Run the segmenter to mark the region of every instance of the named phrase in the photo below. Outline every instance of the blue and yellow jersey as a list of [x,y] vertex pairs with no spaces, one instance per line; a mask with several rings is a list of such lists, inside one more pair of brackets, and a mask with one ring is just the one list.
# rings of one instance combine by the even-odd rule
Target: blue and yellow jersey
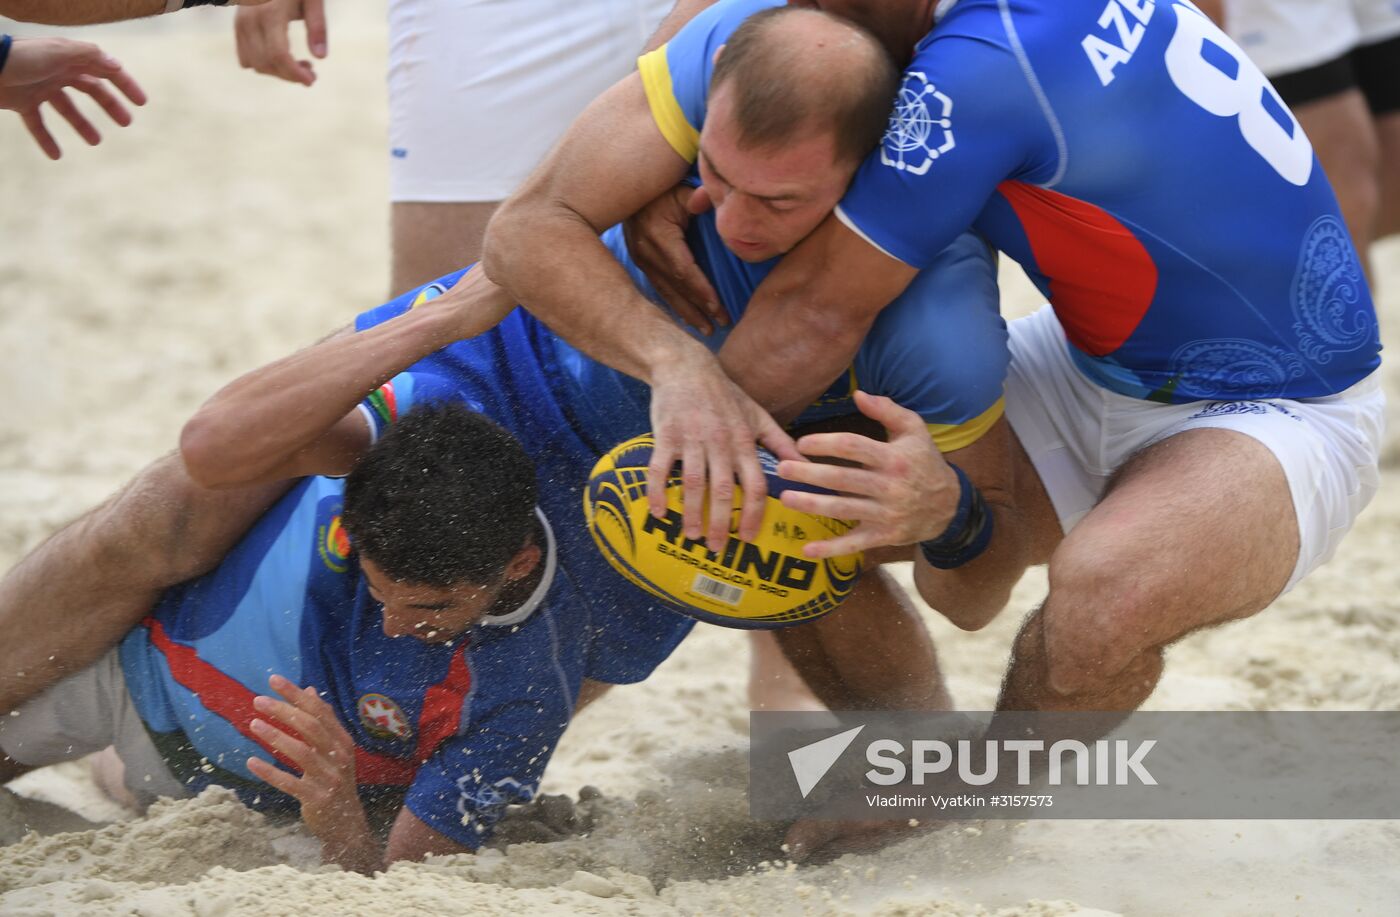
[[[876,321],[849,370],[800,419],[798,423],[854,413],[853,394],[857,388],[895,400],[923,417],[940,448],[949,452],[975,442],[1002,414],[1002,388],[1009,359],[1005,326],[1000,317],[994,254],[974,235],[955,236],[946,240],[912,285]],[[715,53],[746,18],[761,10],[782,5],[774,0],[722,0],[696,17],[667,44],[639,59],[639,69],[655,123],[672,148],[692,165],[689,181],[699,184],[695,163],[707,109],[707,97]],[[688,235],[689,245],[732,319],[741,317],[753,292],[778,261],[749,265],[725,248],[715,228],[712,213],[693,219]],[[628,257],[620,231],[613,230],[604,239],[646,294],[659,302],[660,297]],[[728,331],[722,329],[705,342],[718,349]]]
[[1019,262],[1056,309],[1076,365],[1100,385],[1127,396],[1170,402],[1321,397],[1344,390],[1376,369],[1380,358],[1373,302],[1330,186],[1298,121],[1241,50],[1190,3],[1174,0],[959,0],[939,6],[942,14],[908,66],[883,146],[863,164],[837,215],[884,252],[916,268],[928,267],[970,225]]

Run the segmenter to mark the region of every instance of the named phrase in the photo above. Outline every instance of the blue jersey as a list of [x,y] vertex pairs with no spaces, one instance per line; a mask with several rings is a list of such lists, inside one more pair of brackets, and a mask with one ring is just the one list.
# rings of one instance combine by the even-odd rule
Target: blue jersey
[[889,255],[918,268],[927,265],[970,225],[1019,262],[1054,305],[1077,365],[1100,385],[1128,396],[1172,402],[1325,396],[1345,389],[1377,369],[1379,346],[1373,303],[1332,191],[1298,122],[1250,60],[1192,4],[1173,0],[961,0],[947,4],[906,71],[889,132],[861,169],[837,212],[846,224]]
[[[854,413],[853,396],[856,388],[888,397],[921,415],[943,452],[974,443],[1002,414],[1002,388],[1009,359],[1005,326],[999,314],[995,258],[984,242],[972,234],[955,234],[942,245],[908,289],[879,316],[856,355],[850,370],[799,418],[799,423]],[[697,158],[715,52],[752,13],[782,4],[773,0],[722,0],[690,21],[669,43],[639,59],[639,69],[655,123],[672,147],[693,165],[687,181],[698,185]],[[732,320],[741,317],[755,289],[777,264],[777,259],[757,264],[746,263],[726,248],[715,229],[713,213],[694,218],[688,231],[689,246]],[[647,296],[659,302],[661,298],[627,256],[620,232],[611,232],[604,238]],[[729,329],[722,329],[704,340],[713,350],[721,344]]]
[[[404,805],[433,830],[474,849],[510,803],[529,800],[570,717],[583,677],[616,684],[640,681],[673,650],[694,622],[656,603],[613,571],[593,545],[582,516],[582,489],[597,452],[593,445],[571,438],[552,391],[509,362],[530,346],[518,337],[520,313],[504,327],[414,366],[371,395],[359,408],[375,434],[417,402],[454,398],[486,412],[520,439],[537,466],[540,488],[537,541],[545,551],[541,583],[524,606],[485,620],[449,645],[387,636],[341,522],[342,482],[319,476],[303,480],[269,510],[213,572],[167,591],[153,612],[121,645],[121,660],[133,702],[172,772],[196,790],[212,782],[233,787],[248,804],[263,808],[293,807],[295,802],[255,779],[244,764],[248,756],[275,757],[251,732],[252,701],[274,673],[320,690],[355,742],[362,795],[404,794]],[[410,307],[407,296],[359,319],[363,328]]]

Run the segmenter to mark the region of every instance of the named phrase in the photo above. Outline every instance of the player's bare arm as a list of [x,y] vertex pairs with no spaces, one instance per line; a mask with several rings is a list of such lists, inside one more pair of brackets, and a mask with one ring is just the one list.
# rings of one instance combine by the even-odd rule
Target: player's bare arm
[[[105,23],[152,16],[200,4],[181,2],[171,5],[171,0],[0,0],[0,14],[19,21],[56,25],[81,25]],[[267,0],[226,0],[227,5],[257,5]]]
[[318,473],[346,474],[369,443],[368,431],[353,411],[361,399],[409,365],[452,342],[480,334],[497,324],[514,306],[506,295],[478,270],[464,276],[450,302],[444,296],[427,308],[415,309],[364,332],[337,336],[242,376],[212,396],[182,430],[181,449],[191,476],[206,487],[223,488]]
[[[598,360],[651,384],[655,443],[653,481],[669,473],[675,459],[684,461],[686,525],[689,536],[699,537],[705,480],[713,481],[709,536],[717,541],[725,536],[736,473],[746,492],[761,497],[766,491],[752,445],[757,439],[779,454],[799,458],[777,423],[724,374],[715,357],[638,291],[625,272],[597,236],[679,182],[689,165],[668,143],[653,120],[639,74],[633,74],[588,107],[550,157],[500,209],[488,229],[483,263],[490,276],[571,343]],[[761,499],[746,502],[740,534],[752,538],[761,520]],[[653,511],[664,512],[664,488],[652,487]]]
[[781,421],[792,420],[846,370],[877,315],[907,287],[918,271],[867,243],[834,216],[830,216],[792,251],[757,288],[742,322],[738,322],[719,353],[725,370],[755,399]]

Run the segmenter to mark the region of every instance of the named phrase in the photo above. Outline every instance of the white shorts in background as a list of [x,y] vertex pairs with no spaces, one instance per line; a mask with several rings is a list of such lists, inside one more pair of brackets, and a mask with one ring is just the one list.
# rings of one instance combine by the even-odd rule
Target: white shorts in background
[[1360,45],[1372,44],[1400,34],[1400,0],[1225,0],[1226,30],[1267,76],[1272,77],[1304,70],[1339,58]]
[[1006,387],[1006,417],[1038,472],[1065,532],[1069,532],[1099,501],[1112,474],[1137,452],[1178,433],[1197,428],[1224,428],[1247,434],[1265,445],[1282,465],[1291,493],[1300,535],[1300,552],[1285,592],[1329,558],[1379,486],[1379,449],[1384,426],[1384,401],[1378,372],[1336,396],[1307,400],[1207,401],[1170,405],[1132,398],[1108,390],[1086,378],[1072,362],[1063,330],[1052,309],[1046,305],[1032,315],[1009,323],[1011,360]]
[[24,765],[41,766],[74,760],[113,745],[125,768],[124,783],[143,807],[160,796],[179,797],[190,795],[186,787],[170,772],[154,746],[132,702],[126,686],[117,648],[113,648],[89,667],[61,681],[10,716],[0,716],[0,749],[10,758]]
[[389,11],[390,197],[395,202],[496,202],[511,194],[588,103],[630,72],[656,26],[671,8],[671,0],[392,0]]

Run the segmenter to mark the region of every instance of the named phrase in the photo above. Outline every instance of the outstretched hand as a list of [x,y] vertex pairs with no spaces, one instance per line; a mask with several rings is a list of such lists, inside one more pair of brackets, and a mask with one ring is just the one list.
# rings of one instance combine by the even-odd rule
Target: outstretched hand
[[922,417],[885,397],[856,392],[856,404],[863,414],[881,423],[889,433],[887,443],[849,432],[804,435],[795,445],[804,456],[824,456],[854,463],[854,467],[810,462],[782,461],[777,473],[785,479],[836,491],[834,495],[787,489],[780,497],[786,506],[802,511],[859,523],[841,537],[804,544],[803,553],[812,559],[848,554],[886,545],[906,545],[937,537],[951,523],[960,493],[959,480],[931,439]]
[[358,795],[354,743],[332,708],[312,687],[302,688],[276,674],[268,680],[273,691],[281,697],[257,696],[253,707],[267,719],[255,719],[249,725],[259,741],[301,774],[292,773],[260,758],[248,758],[247,767],[254,776],[300,801],[301,817],[309,830],[322,842],[327,859],[361,871],[377,868],[381,858]]
[[271,0],[257,4],[256,8],[239,9],[235,17],[235,34],[239,65],[259,73],[311,87],[317,78],[311,61],[297,59],[290,49],[290,24],[297,20],[305,20],[307,47],[315,59],[325,59],[328,53],[327,24],[323,0]]
[[[652,428],[655,443],[648,471],[648,499],[652,514],[660,519],[666,512],[666,483],[677,460],[682,463],[684,530],[688,538],[706,537],[709,545],[722,545],[728,535],[735,494],[735,479],[743,487],[739,537],[747,541],[757,537],[768,490],[755,445],[758,441],[779,457],[794,465],[804,461],[790,437],[765,410],[726,375],[715,357],[698,347],[698,354],[679,359],[653,381],[651,399]],[[708,525],[702,525],[708,485]]]
[[88,94],[121,127],[132,122],[131,112],[112,90],[113,85],[133,104],[144,105],[148,98],[137,82],[124,71],[120,63],[93,44],[60,38],[14,39],[6,64],[0,74],[0,107],[18,112],[27,129],[48,157],[54,160],[61,158],[61,149],[44,123],[41,106],[48,103],[90,145],[97,145],[101,139],[99,131],[76,106],[65,90],[72,89]]

